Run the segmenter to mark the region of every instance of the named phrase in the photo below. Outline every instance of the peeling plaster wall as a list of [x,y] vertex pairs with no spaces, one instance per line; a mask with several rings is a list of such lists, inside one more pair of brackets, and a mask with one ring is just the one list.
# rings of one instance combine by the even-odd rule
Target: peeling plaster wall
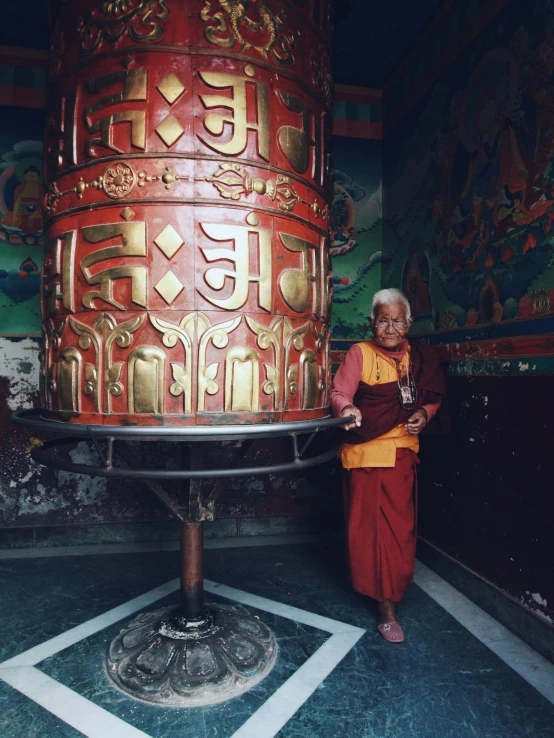
[[[34,464],[26,450],[28,441],[24,432],[10,423],[9,416],[15,410],[38,405],[39,363],[40,340],[36,339],[0,339],[0,528],[154,522],[170,521],[172,516],[153,494],[135,482],[97,478],[49,470]],[[287,516],[310,519],[311,528],[325,527],[340,518],[340,486],[336,466],[328,465],[322,469],[310,470],[304,476],[288,475],[238,479],[232,481],[222,492],[216,506],[216,518],[280,518]],[[277,462],[290,445],[289,439],[270,443],[256,442],[245,462],[253,465]],[[176,449],[174,444],[149,444],[140,451],[146,464],[161,466]],[[206,451],[206,461],[230,462],[237,447],[236,443],[227,443],[221,448]],[[92,457],[86,443],[79,443],[68,452],[74,461],[86,463]],[[274,532],[268,523],[267,533]]]

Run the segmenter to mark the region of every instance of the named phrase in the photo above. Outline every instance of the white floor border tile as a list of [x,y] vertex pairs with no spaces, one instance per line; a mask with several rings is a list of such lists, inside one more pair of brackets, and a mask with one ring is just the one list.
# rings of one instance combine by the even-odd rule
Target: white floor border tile
[[426,566],[416,561],[415,583],[427,594],[471,633],[532,686],[549,701],[554,705],[554,664],[539,654],[508,629],[502,625]]
[[[20,654],[0,664],[0,679],[7,683],[89,738],[150,738],[147,734],[137,729],[43,673],[35,666],[45,659],[127,617],[179,589],[179,579],[177,578]],[[366,631],[360,628],[207,580],[205,590],[240,603],[328,632],[331,636],[241,727],[231,738],[273,738],[347,654]]]

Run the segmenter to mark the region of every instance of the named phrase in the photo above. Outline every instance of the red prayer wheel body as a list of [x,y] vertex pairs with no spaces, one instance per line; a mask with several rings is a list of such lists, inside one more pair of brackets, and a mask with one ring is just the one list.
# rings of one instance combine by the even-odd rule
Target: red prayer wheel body
[[52,6],[50,105],[47,132],[47,170],[50,183],[45,205],[48,227],[43,279],[44,356],[43,387],[46,406],[75,423],[159,425],[228,424],[313,419],[328,413],[330,286],[328,247],[329,165],[331,86],[328,47],[329,21],[325,4],[312,0],[71,0],[61,0]]

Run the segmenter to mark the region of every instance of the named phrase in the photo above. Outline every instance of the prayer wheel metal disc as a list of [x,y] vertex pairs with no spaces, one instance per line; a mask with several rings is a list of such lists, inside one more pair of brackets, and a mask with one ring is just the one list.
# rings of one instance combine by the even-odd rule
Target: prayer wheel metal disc
[[112,642],[107,655],[107,670],[110,677],[120,689],[140,700],[167,706],[182,707],[194,707],[220,703],[241,694],[258,684],[273,668],[277,655],[277,646],[272,631],[255,616],[250,616],[244,608],[232,605],[210,604],[201,619],[188,621],[174,608],[141,614],[128,624]]

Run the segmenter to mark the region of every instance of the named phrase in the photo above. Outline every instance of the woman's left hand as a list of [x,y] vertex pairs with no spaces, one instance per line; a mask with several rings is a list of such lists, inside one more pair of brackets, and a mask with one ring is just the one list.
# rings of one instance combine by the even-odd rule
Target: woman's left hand
[[408,434],[411,435],[418,435],[423,429],[427,425],[428,419],[427,413],[425,409],[421,408],[415,410],[408,420],[405,426]]

